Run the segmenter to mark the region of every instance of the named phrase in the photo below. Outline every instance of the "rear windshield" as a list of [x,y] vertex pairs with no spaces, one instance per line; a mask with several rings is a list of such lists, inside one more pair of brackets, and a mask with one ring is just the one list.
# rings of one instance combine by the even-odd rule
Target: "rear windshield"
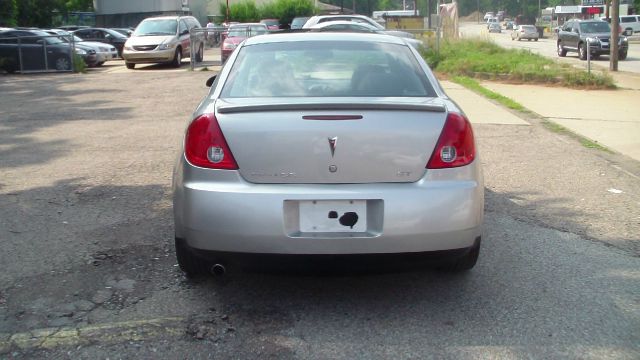
[[166,35],[175,35],[177,32],[177,28],[178,22],[174,19],[158,19],[156,20],[146,20],[140,23],[136,29],[134,33],[135,36],[143,36]]
[[222,98],[255,97],[356,97],[361,96],[384,97],[435,97],[435,92],[422,69],[408,46],[387,43],[365,42],[296,41],[292,42],[258,44],[241,48],[237,59],[234,63],[221,94]]

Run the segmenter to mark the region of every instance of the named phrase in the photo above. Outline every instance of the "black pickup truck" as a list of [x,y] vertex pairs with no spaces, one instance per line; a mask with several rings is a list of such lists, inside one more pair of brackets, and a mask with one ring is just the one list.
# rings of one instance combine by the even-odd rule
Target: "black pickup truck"
[[[610,47],[611,29],[609,23],[599,20],[582,20],[574,19],[566,22],[559,30],[557,44],[557,52],[560,57],[565,57],[568,51],[577,52],[581,60],[587,60],[587,48],[590,52],[593,59],[601,55],[610,55]],[[621,35],[619,41],[619,60],[626,60],[628,49],[628,42],[627,38]]]

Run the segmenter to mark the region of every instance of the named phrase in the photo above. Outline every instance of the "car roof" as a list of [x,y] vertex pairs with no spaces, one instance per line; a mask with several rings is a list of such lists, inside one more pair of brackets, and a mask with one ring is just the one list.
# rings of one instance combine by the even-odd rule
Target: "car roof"
[[245,44],[248,46],[265,43],[297,42],[312,41],[357,41],[370,42],[389,43],[408,46],[402,39],[394,36],[374,33],[339,32],[320,32],[316,33],[304,32],[294,32],[290,33],[277,33],[252,37],[246,40]]
[[313,29],[322,28],[333,25],[351,25],[360,26],[364,27],[368,29],[374,29],[371,24],[349,21],[341,20],[337,20],[335,21],[329,21],[316,24],[311,27]]

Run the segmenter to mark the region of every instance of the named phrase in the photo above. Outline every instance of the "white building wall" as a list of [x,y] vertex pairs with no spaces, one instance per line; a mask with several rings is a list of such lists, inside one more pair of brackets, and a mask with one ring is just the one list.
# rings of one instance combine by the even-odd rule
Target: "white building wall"
[[160,12],[181,11],[183,4],[183,0],[93,0],[96,15],[122,14],[131,13]]

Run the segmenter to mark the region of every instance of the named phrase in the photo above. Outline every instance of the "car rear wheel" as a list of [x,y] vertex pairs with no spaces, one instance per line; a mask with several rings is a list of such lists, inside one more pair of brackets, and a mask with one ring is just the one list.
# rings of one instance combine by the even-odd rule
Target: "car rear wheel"
[[620,61],[621,60],[625,60],[627,57],[627,51],[624,51],[620,52],[618,57]]
[[190,250],[183,239],[180,239],[176,237],[175,242],[176,259],[180,268],[186,275],[188,277],[192,278],[206,274],[208,269],[207,262],[200,258],[194,255]]
[[68,58],[63,56],[59,57],[55,60],[55,67],[57,71],[70,70],[71,68],[71,64]]
[[172,64],[174,67],[178,68],[181,66],[182,58],[182,50],[179,46],[176,50]]
[[480,250],[480,239],[478,238],[476,242],[469,252],[462,256],[446,264],[439,267],[440,270],[450,272],[462,272],[467,271],[473,268],[476,264],[479,256]]
[[587,51],[586,46],[584,43],[580,43],[582,44],[579,44],[579,49],[578,47],[579,53],[579,58],[582,60],[586,60],[587,58]]
[[131,63],[127,62],[125,64],[128,70],[129,69],[134,69],[136,64],[135,63]]
[[538,38],[535,38],[534,41],[538,41]]
[[563,48],[563,47],[559,41],[557,45],[557,50],[558,56],[563,57],[565,57],[567,53],[567,50]]

